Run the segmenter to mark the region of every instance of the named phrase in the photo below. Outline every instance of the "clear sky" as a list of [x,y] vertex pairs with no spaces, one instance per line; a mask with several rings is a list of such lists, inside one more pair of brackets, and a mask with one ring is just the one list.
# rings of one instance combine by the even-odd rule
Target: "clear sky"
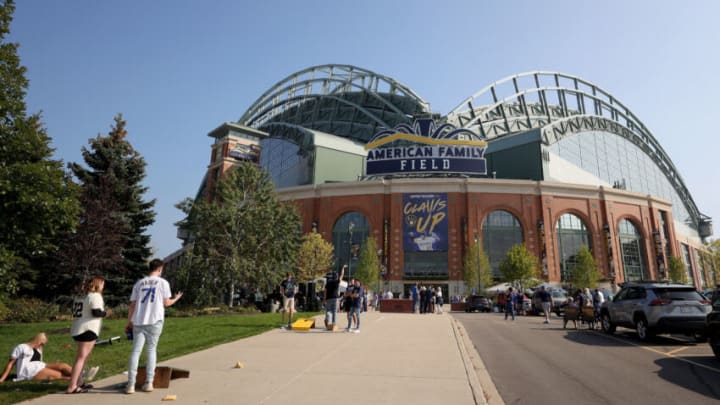
[[431,104],[432,110],[443,115],[487,84],[513,74],[534,70],[557,71],[579,76],[607,90],[636,114],[661,144],[679,170],[701,211],[715,219],[715,230],[720,229],[720,177],[713,166],[718,157],[720,37],[720,2],[713,0],[679,3],[675,1],[493,1],[307,0],[303,1],[95,0],[19,0],[9,40],[20,43],[19,53],[31,84],[26,98],[29,113],[41,111],[57,157],[67,162],[82,162],[81,149],[91,137],[108,132],[114,116],[120,112],[127,121],[128,139],[147,161],[147,199],[156,198],[156,224],[149,229],[158,256],[165,256],[181,246],[173,223],[183,218],[173,204],[195,195],[210,159],[211,139],[206,134],[223,122],[236,121],[265,90],[295,72],[311,66],[334,63],[355,65],[392,77],[411,88]]

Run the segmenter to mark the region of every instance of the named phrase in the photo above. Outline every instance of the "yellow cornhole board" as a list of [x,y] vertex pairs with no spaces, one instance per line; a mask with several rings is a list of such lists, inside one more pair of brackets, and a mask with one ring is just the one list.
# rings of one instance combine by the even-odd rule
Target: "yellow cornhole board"
[[299,318],[291,325],[291,329],[297,331],[309,331],[310,328],[315,328],[315,322],[314,318]]

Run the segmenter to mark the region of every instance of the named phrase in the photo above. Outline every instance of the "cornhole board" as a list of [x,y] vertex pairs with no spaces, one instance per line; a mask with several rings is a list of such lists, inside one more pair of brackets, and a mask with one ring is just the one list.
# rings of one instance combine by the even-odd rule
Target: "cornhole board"
[[299,318],[291,325],[291,329],[295,331],[309,331],[309,329],[314,328],[315,328],[315,319],[313,318]]
[[[169,367],[156,367],[153,384],[154,388],[168,388],[170,384],[170,379],[185,378],[189,378],[189,370],[186,370]],[[140,388],[145,382],[147,377],[146,375],[146,367],[138,367],[136,378],[136,388]]]

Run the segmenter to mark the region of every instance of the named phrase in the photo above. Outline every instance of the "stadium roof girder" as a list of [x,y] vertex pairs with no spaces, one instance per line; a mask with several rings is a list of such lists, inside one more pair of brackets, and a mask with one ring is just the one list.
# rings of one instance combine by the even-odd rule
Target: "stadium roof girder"
[[[571,120],[581,117],[598,117],[626,128],[629,133],[616,133],[632,142],[645,152],[663,172],[682,200],[696,225],[709,218],[699,211],[679,172],[667,154],[651,133],[632,111],[606,91],[588,81],[578,77],[557,72],[533,71],[506,77],[487,86],[464,100],[447,115],[447,120],[466,128],[477,127],[482,136],[489,138],[497,137],[532,128],[543,128],[542,137],[543,143],[548,144],[559,141],[565,135],[580,131],[573,131],[570,124]],[[512,83],[512,94],[502,98],[498,96],[498,86]],[[472,101],[488,94],[492,97],[492,104],[475,107]],[[536,86],[522,89],[519,83],[519,79],[531,77]],[[559,133],[553,129],[561,127],[566,123],[570,130],[558,137],[549,135]],[[568,108],[567,95],[575,97],[577,109]],[[541,86],[542,77],[550,77],[556,86]],[[527,103],[526,96],[536,93],[540,103]],[[558,101],[557,105],[548,102],[548,93],[554,93]],[[561,84],[561,79],[572,82],[572,87],[566,87]],[[589,104],[592,111],[586,111]]]
[[[308,68],[295,73],[275,84],[255,101],[239,120],[240,124],[256,127],[269,120],[274,116],[295,104],[299,103],[311,96],[326,96],[346,92],[353,88],[366,92],[377,99],[388,108],[398,114],[406,114],[378,93],[399,94],[415,100],[418,105],[422,106],[425,112],[429,112],[429,104],[408,87],[391,78],[351,65],[321,65]],[[384,83],[389,87],[387,92],[381,92],[380,83]],[[319,92],[315,92],[316,84],[320,84]],[[282,111],[277,111],[278,107],[282,107]]]

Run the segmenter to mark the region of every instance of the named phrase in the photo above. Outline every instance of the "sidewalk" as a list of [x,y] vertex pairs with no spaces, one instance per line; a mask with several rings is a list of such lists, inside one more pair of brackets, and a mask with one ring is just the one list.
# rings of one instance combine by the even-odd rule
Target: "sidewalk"
[[[406,403],[435,405],[443,403],[476,405],[486,403],[483,391],[494,392],[491,380],[487,377],[476,353],[467,339],[464,329],[449,315],[419,315],[369,312],[362,315],[361,333],[327,332],[322,329],[322,318],[317,317],[316,328],[306,332],[275,330],[167,361],[160,360],[159,364],[189,370],[190,378],[172,380],[169,389],[157,389],[151,393],[138,392],[127,396],[122,390],[127,376],[119,375],[93,382],[96,388],[88,393],[71,395],[55,394],[25,402],[33,404],[71,405],[88,404],[156,404],[168,395],[176,395],[175,404],[314,404],[391,404]],[[346,325],[345,314],[339,314],[341,327]],[[242,362],[245,368],[233,368],[237,362]]]

